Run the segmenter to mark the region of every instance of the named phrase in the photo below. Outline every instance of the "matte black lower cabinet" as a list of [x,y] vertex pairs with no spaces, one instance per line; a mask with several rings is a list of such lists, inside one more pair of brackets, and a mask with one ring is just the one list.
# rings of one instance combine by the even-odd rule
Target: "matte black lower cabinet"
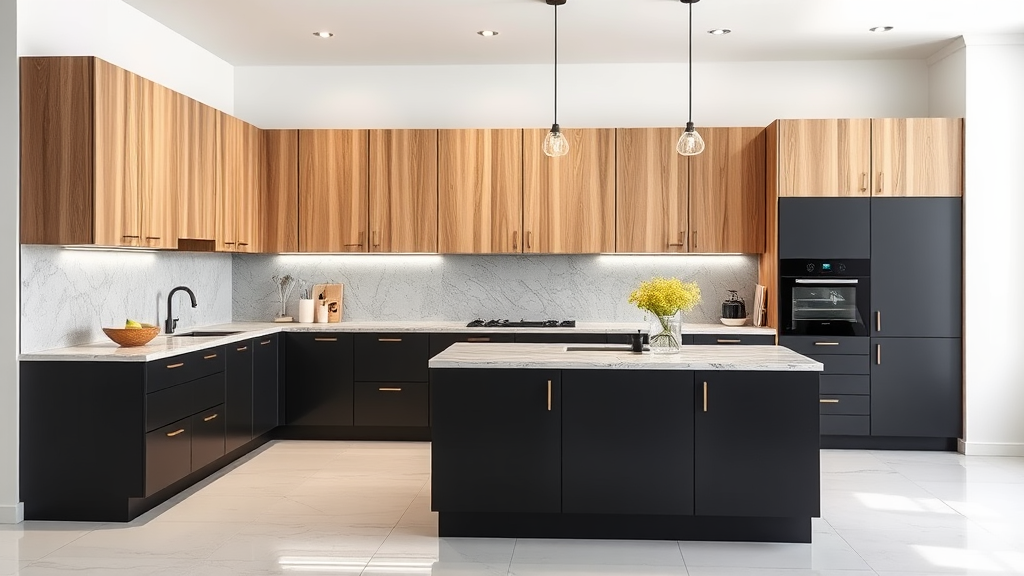
[[355,406],[354,421],[355,426],[406,427],[426,427],[428,423],[428,392],[429,384],[425,382],[355,382],[354,401]]
[[192,438],[192,418],[186,418],[146,434],[145,459],[145,495],[149,496],[188,475],[192,470],[191,448]]
[[190,471],[194,472],[215,461],[226,453],[225,433],[226,429],[225,408],[223,404],[195,414],[191,418],[191,430],[192,434],[191,451],[191,466]]
[[286,360],[287,379],[285,408],[287,424],[295,426],[353,426],[353,343],[352,334],[336,333],[287,333]]
[[962,341],[957,338],[872,338],[871,391],[871,436],[944,438],[955,439],[961,435],[962,415]]
[[562,513],[614,514],[691,515],[694,509],[693,422],[687,416],[693,412],[693,373],[686,371],[653,371],[640,373],[614,370],[564,370],[562,376]]
[[220,415],[222,426],[226,431],[226,435],[224,448],[229,452],[248,443],[253,438],[253,406],[254,398],[253,379],[254,375],[253,364],[253,353],[251,341],[240,341],[226,346],[226,388],[224,414]]
[[253,351],[253,376],[252,437],[257,438],[279,426],[279,338],[277,334],[257,338],[252,341]]
[[561,391],[559,371],[541,370],[463,370],[434,370],[431,382],[432,436],[431,470],[432,478],[432,509],[459,512],[557,513],[561,511],[561,426]]

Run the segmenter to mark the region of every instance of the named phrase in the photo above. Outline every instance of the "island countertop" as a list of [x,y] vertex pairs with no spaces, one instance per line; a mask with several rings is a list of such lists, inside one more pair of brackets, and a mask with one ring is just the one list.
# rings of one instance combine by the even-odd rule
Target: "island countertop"
[[823,371],[823,364],[782,346],[742,346],[686,345],[676,354],[633,353],[624,345],[537,344],[529,343],[456,343],[429,361],[430,368],[557,369],[669,370],[740,371]]

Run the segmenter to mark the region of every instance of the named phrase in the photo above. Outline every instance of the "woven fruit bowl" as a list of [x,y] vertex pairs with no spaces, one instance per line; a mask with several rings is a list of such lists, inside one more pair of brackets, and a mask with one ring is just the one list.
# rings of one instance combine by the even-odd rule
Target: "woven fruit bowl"
[[113,341],[121,346],[126,347],[142,346],[146,344],[156,337],[159,332],[159,327],[151,324],[142,324],[142,328],[102,328],[103,332]]

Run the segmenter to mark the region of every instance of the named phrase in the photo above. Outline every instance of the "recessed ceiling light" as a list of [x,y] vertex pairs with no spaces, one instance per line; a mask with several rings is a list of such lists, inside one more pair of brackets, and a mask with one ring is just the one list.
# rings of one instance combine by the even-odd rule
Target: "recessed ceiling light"
[[888,32],[894,29],[893,28],[892,26],[876,26],[878,27],[873,27],[869,29],[869,31],[877,33]]
[[476,33],[484,37],[491,37],[495,36],[499,34],[499,32],[491,30],[481,30]]
[[731,29],[726,29],[722,28],[724,29],[713,29],[708,31],[709,34],[714,35],[723,35],[731,33]]
[[327,31],[318,31],[313,33],[314,36],[325,39],[333,37],[335,35],[331,32]]

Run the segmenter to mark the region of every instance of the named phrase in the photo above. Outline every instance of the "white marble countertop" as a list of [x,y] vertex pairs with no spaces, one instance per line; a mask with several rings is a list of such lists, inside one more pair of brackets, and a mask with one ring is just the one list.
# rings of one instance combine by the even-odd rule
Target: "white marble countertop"
[[[377,332],[520,333],[588,333],[621,334],[632,333],[638,330],[648,332],[651,326],[646,323],[614,322],[580,322],[573,328],[468,328],[463,321],[358,321],[352,322],[307,324],[291,323],[255,322],[233,323],[199,327],[179,327],[178,335],[196,331],[237,331],[232,335],[207,337],[179,337],[160,335],[145,346],[124,348],[109,340],[85,345],[21,354],[20,361],[102,361],[147,362],[280,332]],[[683,334],[746,334],[775,335],[773,328],[739,327],[711,324],[683,324]]]
[[[586,345],[507,343],[456,343],[430,360],[429,368],[588,369],[656,370],[823,371],[823,364],[782,346],[722,346],[718,345],[684,346],[678,354],[632,353],[626,345]],[[572,348],[586,348],[586,351],[573,351]],[[599,347],[605,350],[592,350]]]

